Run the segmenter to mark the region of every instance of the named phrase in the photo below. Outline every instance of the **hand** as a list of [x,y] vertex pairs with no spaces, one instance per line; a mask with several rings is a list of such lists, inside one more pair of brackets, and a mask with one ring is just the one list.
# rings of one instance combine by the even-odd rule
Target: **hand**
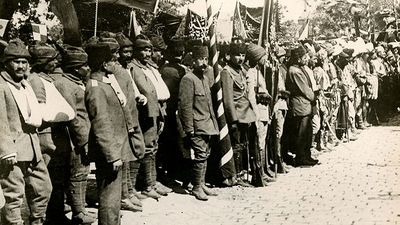
[[122,160],[121,159],[117,159],[119,160],[113,162],[112,164],[113,170],[114,172],[118,172],[121,168],[123,164]]
[[138,104],[143,106],[147,104],[147,98],[143,95],[141,94],[136,97],[136,102],[137,100]]
[[186,150],[189,150],[191,147],[191,138],[193,135],[193,133],[192,132],[189,132],[185,134],[187,135],[183,138],[183,145]]
[[164,128],[164,122],[159,122],[159,126],[157,134],[159,135],[163,132]]
[[16,164],[17,164],[16,156],[14,155],[3,159],[2,160],[2,164],[6,167],[11,167],[15,165]]

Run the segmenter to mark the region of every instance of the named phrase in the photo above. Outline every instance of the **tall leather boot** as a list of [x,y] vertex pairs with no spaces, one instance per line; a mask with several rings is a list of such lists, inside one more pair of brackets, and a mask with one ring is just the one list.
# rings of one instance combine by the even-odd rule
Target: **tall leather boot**
[[192,182],[193,186],[192,193],[198,200],[207,201],[208,199],[207,195],[206,194],[203,189],[202,184],[202,177],[204,165],[204,162],[194,161],[192,171]]
[[204,191],[206,195],[211,196],[218,196],[218,194],[210,188],[206,186],[205,181],[206,172],[207,168],[207,161],[205,161],[203,167],[202,171],[201,184]]
[[276,138],[275,142],[275,146],[277,157],[277,172],[280,173],[286,173],[288,172],[286,168],[282,158],[281,149],[280,138]]

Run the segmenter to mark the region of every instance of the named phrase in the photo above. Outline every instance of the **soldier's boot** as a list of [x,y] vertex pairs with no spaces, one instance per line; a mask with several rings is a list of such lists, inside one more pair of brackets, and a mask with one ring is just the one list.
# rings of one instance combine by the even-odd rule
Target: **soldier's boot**
[[134,194],[130,194],[129,199],[132,203],[132,204],[142,207],[143,205],[139,198]]
[[202,186],[202,178],[203,168],[204,162],[199,162],[195,161],[193,164],[192,181],[193,186],[192,193],[198,200],[207,201],[208,199],[208,198]]
[[152,153],[148,156],[150,157],[149,159],[151,174],[151,185],[156,192],[160,195],[163,196],[167,196],[169,192],[166,192],[168,191],[164,189],[159,185],[160,183],[156,180],[157,178],[157,173],[156,160],[155,153]]
[[136,197],[136,198],[140,200],[148,198],[145,196],[137,191],[136,188],[136,184],[137,178],[139,171],[139,167],[140,169],[141,162],[137,161],[134,161],[129,163],[130,168],[129,169],[131,183],[132,185],[133,193]]
[[122,199],[121,202],[121,210],[125,210],[135,212],[139,212],[143,211],[142,206],[136,205],[131,202],[130,199]]
[[280,138],[276,138],[274,145],[276,151],[277,157],[277,173],[288,173],[287,169],[283,161],[281,154],[281,149]]
[[201,183],[204,193],[209,196],[218,196],[218,195],[215,191],[210,188],[206,186],[205,179],[207,167],[207,161],[205,161],[203,166],[202,173],[202,178]]

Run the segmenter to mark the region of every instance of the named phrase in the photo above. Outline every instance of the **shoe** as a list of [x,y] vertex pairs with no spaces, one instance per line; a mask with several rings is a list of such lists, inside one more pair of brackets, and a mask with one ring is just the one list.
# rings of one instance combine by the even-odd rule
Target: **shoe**
[[208,199],[208,198],[201,185],[195,185],[193,188],[192,193],[196,198],[197,199],[203,201],[207,201]]
[[[65,216],[61,216],[63,217],[55,218],[46,218],[46,219],[43,224],[44,225],[71,225],[71,220],[70,220]],[[39,222],[43,220],[38,221],[37,225],[38,224],[42,224]],[[31,221],[31,224],[35,224],[37,223],[32,223]],[[35,219],[34,221],[36,221]]]
[[144,195],[139,192],[135,191],[134,194],[135,195],[137,199],[142,200],[147,198],[148,197]]
[[233,178],[227,178],[222,181],[222,186],[225,187],[232,187],[236,181],[235,182]]
[[367,122],[364,122],[364,126],[367,127],[371,127],[373,125]]
[[97,219],[89,214],[90,213],[83,212],[78,213],[80,214],[74,215],[72,217],[71,223],[74,225],[89,225],[95,222]]
[[297,167],[306,166],[315,166],[318,162],[310,160],[311,159],[302,159],[304,160],[300,160],[296,161],[296,165]]
[[121,201],[121,210],[125,210],[135,212],[142,212],[143,210],[141,206],[135,205],[129,200],[131,199],[124,199],[122,200]]
[[204,184],[202,184],[202,187],[205,194],[209,196],[218,196],[218,195],[215,191],[208,187]]
[[143,206],[142,203],[138,197],[137,199],[137,196],[133,194],[131,194],[129,198],[130,201],[135,205],[139,206]]
[[162,196],[166,196],[171,192],[167,192],[169,191],[165,189],[166,187],[164,186],[165,188],[164,188],[161,186],[162,184],[158,182],[153,186],[153,188],[156,192]]
[[268,182],[276,182],[276,179],[272,177],[266,176],[266,174],[263,178],[263,181]]
[[155,185],[156,188],[162,190],[164,192],[168,193],[172,193],[173,191],[172,189],[164,185],[160,182],[157,181]]
[[241,186],[244,187],[254,187],[254,186],[246,182],[241,179],[237,179],[235,183],[235,185]]
[[142,194],[146,196],[154,199],[158,201],[158,199],[162,196],[159,194],[152,188],[153,189],[147,190],[142,191]]

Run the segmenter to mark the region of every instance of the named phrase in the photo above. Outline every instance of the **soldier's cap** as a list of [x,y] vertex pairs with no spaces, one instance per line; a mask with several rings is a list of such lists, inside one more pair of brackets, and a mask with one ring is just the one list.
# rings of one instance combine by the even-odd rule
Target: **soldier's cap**
[[62,62],[63,68],[75,68],[80,67],[86,64],[88,60],[88,54],[82,49],[84,48],[68,45],[64,45],[64,52],[62,55]]
[[108,45],[111,51],[114,52],[118,51],[120,46],[119,45],[119,44],[115,38],[113,37],[100,37],[99,39],[99,43],[102,43]]
[[350,58],[353,57],[354,49],[346,48],[344,50],[343,48],[343,53],[347,54]]
[[148,38],[148,37],[142,34],[141,34],[137,36],[134,42],[134,46],[136,49],[153,48],[153,46],[151,42]]
[[299,46],[298,47],[291,50],[291,57],[296,60],[301,58],[302,57],[307,54],[307,53],[306,49],[302,46],[301,45]]
[[40,65],[45,64],[57,58],[58,56],[58,52],[55,48],[50,45],[46,43],[42,43],[41,41],[41,43],[37,43],[29,47],[29,51],[32,58],[32,62],[33,62],[32,66]]
[[151,44],[153,45],[153,49],[157,51],[162,51],[166,49],[167,47],[166,43],[165,45],[164,39],[160,36],[154,36],[150,38]]
[[208,47],[203,45],[195,45],[194,47],[193,45],[192,52],[192,57],[195,59],[209,57]]
[[266,55],[266,53],[265,49],[258,45],[251,43],[247,46],[247,55],[246,53],[247,59],[248,59],[250,64],[256,64],[262,57]]
[[30,59],[31,56],[30,55],[28,50],[25,45],[21,40],[17,38],[17,39],[10,40],[7,46],[5,47],[2,59],[2,62],[4,62],[18,58],[23,58]]
[[120,48],[129,47],[133,46],[133,42],[127,37],[122,33],[117,33],[115,38],[118,43]]
[[179,38],[172,38],[168,43],[167,49],[172,52],[184,52],[185,50],[185,43],[183,39]]
[[94,67],[101,65],[102,63],[110,61],[112,57],[112,53],[110,48],[109,45],[102,43],[95,43],[87,46],[86,49],[85,49],[88,55],[88,64],[91,69]]

